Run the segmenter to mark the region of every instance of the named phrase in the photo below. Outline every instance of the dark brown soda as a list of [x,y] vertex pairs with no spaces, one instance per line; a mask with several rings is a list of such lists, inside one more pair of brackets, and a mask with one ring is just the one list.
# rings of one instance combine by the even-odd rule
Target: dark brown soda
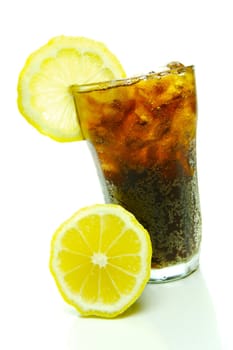
[[106,202],[118,203],[133,213],[150,233],[153,249],[152,266],[156,268],[165,267],[190,260],[198,251],[200,243],[201,229],[201,221],[198,191],[196,160],[196,125],[197,119],[195,81],[192,67],[172,67],[162,74],[150,74],[144,77],[137,78],[111,86],[102,84],[101,88],[90,91],[84,91],[77,94],[76,101],[81,126],[84,137],[89,141],[95,154]]

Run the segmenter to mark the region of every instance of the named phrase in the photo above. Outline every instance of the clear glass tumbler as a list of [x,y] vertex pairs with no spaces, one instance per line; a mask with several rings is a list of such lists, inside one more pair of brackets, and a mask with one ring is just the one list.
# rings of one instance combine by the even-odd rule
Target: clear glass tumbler
[[153,251],[150,282],[164,282],[185,277],[197,269],[199,264],[199,254],[201,238],[201,217],[199,199],[196,160],[196,141],[197,109],[194,66],[186,67],[178,63],[171,63],[163,71],[126,79],[76,86],[71,87],[83,136],[89,143],[98,171],[106,203],[118,203],[134,214],[138,220],[148,231],[151,238]]

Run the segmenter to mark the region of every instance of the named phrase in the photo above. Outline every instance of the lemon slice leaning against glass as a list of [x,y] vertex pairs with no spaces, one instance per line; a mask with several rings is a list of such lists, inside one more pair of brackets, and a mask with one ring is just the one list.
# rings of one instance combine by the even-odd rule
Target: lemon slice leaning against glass
[[18,82],[18,106],[21,113],[38,131],[58,141],[65,142],[73,141],[82,139],[82,137],[76,115],[74,103],[69,88],[72,85],[91,83],[121,78],[125,77],[125,72],[118,60],[103,43],[99,42],[83,37],[58,36],[52,39],[45,45],[30,55],[25,64],[20,74]]
[[150,238],[148,233],[132,214],[119,205],[109,204],[98,204],[81,209],[59,227],[53,237],[51,244],[50,268],[57,285],[64,299],[78,310],[82,315],[94,315],[109,318],[119,315],[132,305],[141,294],[150,276],[151,257],[152,251]]

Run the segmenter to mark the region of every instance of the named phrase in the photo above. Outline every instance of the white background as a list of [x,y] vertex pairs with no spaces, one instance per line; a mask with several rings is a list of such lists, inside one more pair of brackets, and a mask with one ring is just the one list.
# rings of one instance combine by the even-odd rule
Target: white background
[[[12,349],[54,349],[58,350],[115,349],[130,349],[155,348],[159,350],[227,350],[233,348],[231,333],[232,326],[232,215],[232,157],[233,143],[232,128],[233,72],[232,38],[233,30],[231,1],[179,1],[153,1],[145,0],[123,1],[85,0],[47,1],[8,0],[0,3],[0,80],[1,111],[0,124],[0,199],[1,203],[0,232],[0,348],[5,350]],[[104,42],[118,57],[129,75],[149,71],[170,61],[176,60],[196,66],[196,72],[199,106],[198,139],[198,163],[203,222],[203,236],[200,271],[182,281],[158,286],[147,286],[139,301],[122,317],[114,320],[105,320],[92,318],[84,319],[65,304],[58,293],[48,269],[50,241],[54,230],[79,207],[103,201],[91,160],[84,143],[60,144],[40,134],[27,123],[18,112],[16,103],[18,75],[28,55],[53,37],[61,34],[87,37]]]

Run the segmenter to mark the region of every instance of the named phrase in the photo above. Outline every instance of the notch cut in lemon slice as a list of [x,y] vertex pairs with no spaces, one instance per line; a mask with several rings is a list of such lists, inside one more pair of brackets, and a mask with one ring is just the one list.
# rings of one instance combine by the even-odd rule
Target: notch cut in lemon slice
[[52,39],[45,45],[30,55],[27,60],[19,76],[18,85],[18,106],[21,113],[38,131],[58,141],[65,142],[80,140],[82,139],[72,95],[69,88],[72,85],[92,83],[121,78],[125,77],[125,72],[116,56],[102,43],[83,37],[58,36]]
[[150,238],[148,233],[132,214],[119,205],[111,204],[98,204],[81,209],[60,226],[55,233],[51,242],[50,269],[60,292],[65,300],[72,305],[83,315],[94,315],[109,318],[115,317],[125,311],[138,299],[150,277],[151,257],[152,251]]

